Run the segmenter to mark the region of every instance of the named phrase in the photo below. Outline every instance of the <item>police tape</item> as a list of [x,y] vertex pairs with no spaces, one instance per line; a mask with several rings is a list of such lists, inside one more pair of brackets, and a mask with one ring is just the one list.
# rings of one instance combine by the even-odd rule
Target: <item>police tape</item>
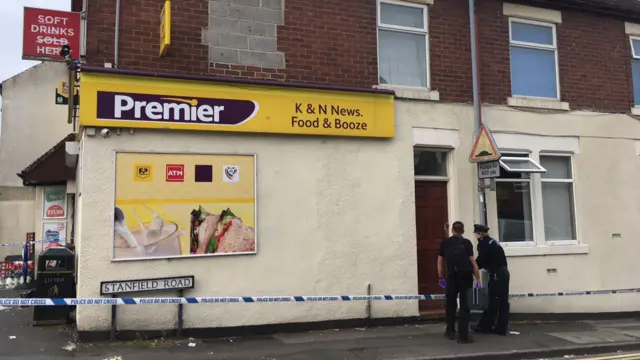
[[38,241],[22,242],[10,243],[0,244],[0,247],[15,246],[24,246],[25,244],[36,243],[41,243],[60,242],[56,240],[36,240]]
[[[438,294],[428,295],[347,295],[325,296],[254,296],[232,297],[166,297],[158,298],[154,297],[136,298],[33,298],[29,299],[17,298],[0,298],[0,306],[65,306],[88,305],[134,305],[157,304],[201,304],[224,303],[259,303],[306,302],[339,302],[362,301],[390,301],[423,300],[444,300],[446,295]],[[544,293],[523,293],[509,294],[510,298],[523,298],[556,297],[590,295],[640,293],[640,288],[627,289],[566,292]]]

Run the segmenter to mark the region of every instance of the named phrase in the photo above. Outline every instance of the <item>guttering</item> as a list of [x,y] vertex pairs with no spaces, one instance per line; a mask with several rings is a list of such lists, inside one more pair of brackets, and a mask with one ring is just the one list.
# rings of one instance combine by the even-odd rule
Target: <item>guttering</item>
[[119,43],[120,21],[120,4],[121,6],[120,0],[117,0],[116,2],[115,27],[114,52],[114,67],[118,69],[119,53]]
[[[468,7],[469,5],[470,35],[470,40],[472,67],[472,77],[474,114],[475,136],[479,134],[482,121],[479,84],[480,80],[478,66],[478,43],[477,34],[476,9],[475,0],[469,0]],[[486,207],[484,187],[480,187],[479,171],[477,171],[477,188],[479,204],[478,211],[478,221],[482,224],[487,225],[488,221]]]
[[395,95],[395,91],[387,89],[365,88],[358,88],[327,85],[319,85],[303,83],[296,83],[267,80],[239,79],[235,78],[200,75],[193,75],[166,73],[146,72],[142,71],[86,66],[81,66],[80,71],[88,73],[99,73],[117,75],[145,77],[197,81],[234,84],[278,87],[321,90],[350,92],[357,93],[379,94],[388,95]]

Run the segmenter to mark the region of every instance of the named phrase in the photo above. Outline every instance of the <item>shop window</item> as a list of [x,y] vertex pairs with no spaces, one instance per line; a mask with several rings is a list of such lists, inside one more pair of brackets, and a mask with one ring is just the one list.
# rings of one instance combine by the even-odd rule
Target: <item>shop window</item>
[[414,151],[414,176],[428,176],[447,177],[447,154],[445,151],[441,151],[415,148]]
[[540,155],[540,163],[547,171],[542,174],[542,201],[544,217],[544,228],[546,241],[554,241],[577,240],[575,225],[574,201],[573,178],[572,173],[571,158],[567,156],[548,156]]
[[557,58],[556,30],[555,24],[518,19],[509,19],[510,36],[511,78],[513,96],[519,96],[543,98],[559,99],[558,69]]
[[429,84],[428,76],[428,43],[427,6],[408,2],[389,0],[380,0],[378,10],[378,47],[379,83],[384,84],[428,88]]

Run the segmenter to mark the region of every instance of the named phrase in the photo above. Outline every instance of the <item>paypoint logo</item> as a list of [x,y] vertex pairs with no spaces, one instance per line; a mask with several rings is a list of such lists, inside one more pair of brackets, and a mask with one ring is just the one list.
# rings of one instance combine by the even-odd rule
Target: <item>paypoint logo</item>
[[136,165],[135,167],[135,171],[134,176],[136,181],[150,181],[151,179],[152,173],[152,169],[151,165]]
[[166,182],[184,182],[184,166],[183,164],[177,165],[179,164],[167,164],[166,167]]

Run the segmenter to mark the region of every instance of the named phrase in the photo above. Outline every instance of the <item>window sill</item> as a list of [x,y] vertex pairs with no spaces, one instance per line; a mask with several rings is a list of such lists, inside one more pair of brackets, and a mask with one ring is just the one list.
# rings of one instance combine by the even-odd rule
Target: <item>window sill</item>
[[395,85],[381,84],[379,85],[375,85],[374,88],[393,90],[398,98],[411,99],[417,100],[440,101],[439,91],[435,91],[425,88],[419,88],[399,86]]
[[507,106],[518,107],[535,108],[540,109],[555,110],[570,111],[569,102],[563,102],[559,100],[549,99],[544,99],[521,97],[508,97],[507,100]]
[[434,0],[406,0],[404,1],[415,3],[427,5],[432,5],[434,4]]
[[589,254],[589,246],[585,244],[573,245],[555,245],[523,246],[515,246],[510,244],[503,247],[505,254],[509,257],[538,256],[563,255],[572,255]]
[[631,114],[636,116],[640,116],[640,107],[632,107],[631,110]]

